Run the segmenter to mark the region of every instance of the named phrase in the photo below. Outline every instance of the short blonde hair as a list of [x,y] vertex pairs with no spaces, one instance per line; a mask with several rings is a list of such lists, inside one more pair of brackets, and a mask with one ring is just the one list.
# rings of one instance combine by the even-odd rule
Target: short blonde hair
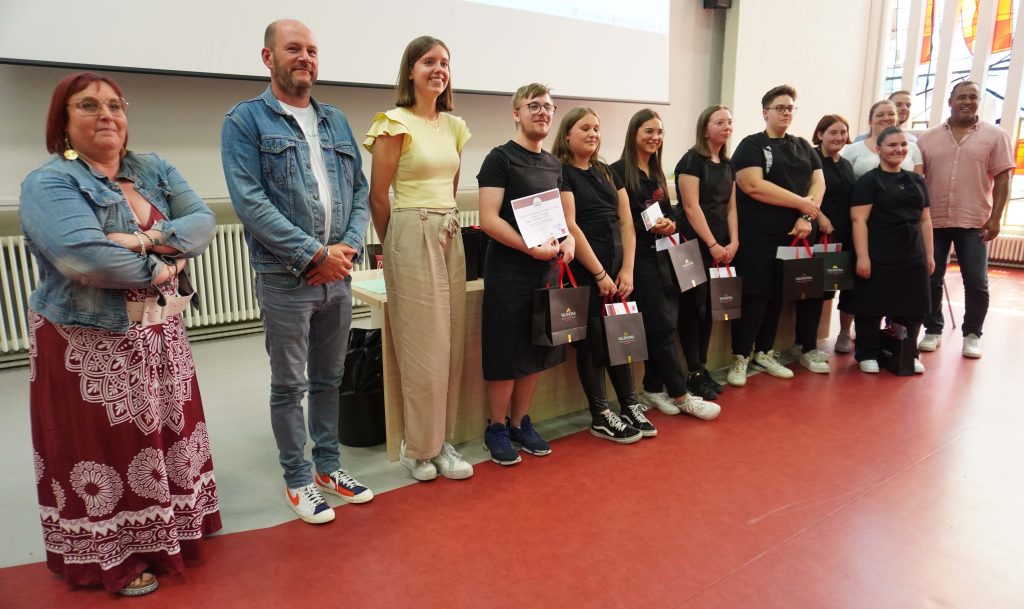
[[524,100],[532,99],[544,95],[550,95],[551,91],[550,87],[546,85],[537,83],[532,83],[518,88],[512,98],[512,105],[513,109],[519,108]]

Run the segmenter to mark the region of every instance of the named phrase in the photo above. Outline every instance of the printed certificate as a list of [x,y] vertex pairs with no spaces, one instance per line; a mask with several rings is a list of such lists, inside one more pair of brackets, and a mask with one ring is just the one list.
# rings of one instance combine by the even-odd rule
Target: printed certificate
[[532,248],[569,234],[561,203],[559,192],[556,188],[510,201],[521,234],[527,246]]

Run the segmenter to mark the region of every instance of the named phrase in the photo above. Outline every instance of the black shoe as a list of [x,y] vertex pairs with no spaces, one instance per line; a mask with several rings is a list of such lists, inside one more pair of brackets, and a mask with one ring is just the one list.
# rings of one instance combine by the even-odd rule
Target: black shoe
[[703,372],[706,379],[708,383],[717,393],[722,394],[726,386],[719,383],[707,372],[705,368]]
[[625,423],[619,416],[608,409],[605,409],[594,418],[590,430],[591,434],[597,437],[624,444],[634,443],[642,439],[642,433],[637,429]]
[[690,373],[687,379],[687,389],[690,394],[699,396],[705,400],[711,401],[718,397],[718,393],[708,381],[708,376],[704,370]]
[[647,419],[644,413],[647,409],[646,406],[637,403],[629,404],[623,407],[620,417],[625,423],[639,430],[643,437],[654,437],[658,434],[655,426]]
[[519,427],[512,426],[510,420],[506,417],[506,424],[511,442],[514,446],[518,446],[523,450],[535,456],[544,456],[551,453],[551,449],[549,445],[539,434],[533,426],[529,415],[525,415],[522,419]]

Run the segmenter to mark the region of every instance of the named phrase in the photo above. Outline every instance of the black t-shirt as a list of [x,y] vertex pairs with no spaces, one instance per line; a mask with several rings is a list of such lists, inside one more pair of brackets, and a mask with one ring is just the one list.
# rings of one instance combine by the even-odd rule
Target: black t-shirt
[[679,229],[686,238],[696,238],[697,234],[689,223],[682,204],[683,198],[679,190],[678,179],[682,174],[699,178],[699,205],[705,217],[709,227],[716,241],[723,246],[729,244],[727,213],[735,179],[734,170],[728,162],[713,162],[711,158],[700,154],[695,148],[691,148],[684,155],[675,167],[677,197],[679,201]]
[[924,178],[918,174],[904,170],[894,173],[875,168],[861,176],[855,184],[850,206],[873,205],[868,219],[869,255],[872,263],[899,264],[924,253],[920,237],[920,224],[923,210],[930,205]]
[[518,227],[511,204],[512,200],[554,189],[560,189],[562,181],[562,167],[557,158],[545,151],[534,153],[511,140],[505,144],[492,149],[485,158],[477,177],[479,187],[495,187],[504,189],[499,216],[519,232]]
[[624,187],[616,174],[611,173],[611,181],[597,168],[592,166],[585,170],[563,163],[561,191],[573,192],[575,203],[576,223],[586,232],[585,225],[605,225],[609,220],[618,220],[618,190]]
[[[765,131],[745,137],[737,147],[732,157],[732,165],[736,173],[748,167],[760,167],[766,180],[800,196],[807,196],[814,172],[822,167],[820,157],[806,140],[787,134],[780,138],[769,138]],[[792,229],[800,214],[797,209],[759,202],[748,195],[740,188],[736,188],[738,214],[741,226],[750,227],[767,235],[784,235]]]
[[[633,190],[626,186],[630,204],[630,210],[637,238],[636,243],[638,252],[643,248],[652,248],[657,240],[662,237],[646,230],[643,220],[640,214],[652,204],[658,203],[664,215],[670,218],[674,218],[669,197],[657,179],[640,172],[640,184],[638,190]],[[613,173],[622,184],[626,184],[624,160],[620,159],[610,166]]]

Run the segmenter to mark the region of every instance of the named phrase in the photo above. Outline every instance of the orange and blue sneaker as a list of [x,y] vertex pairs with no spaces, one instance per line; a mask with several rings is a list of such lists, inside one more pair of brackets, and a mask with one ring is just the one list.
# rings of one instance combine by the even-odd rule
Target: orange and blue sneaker
[[373,499],[373,492],[368,488],[347,474],[345,470],[340,469],[326,475],[316,470],[314,483],[323,491],[334,495],[349,503],[364,503]]
[[286,486],[286,499],[289,506],[303,521],[314,524],[322,524],[332,521],[335,517],[334,511],[313,483],[300,488],[293,489]]

